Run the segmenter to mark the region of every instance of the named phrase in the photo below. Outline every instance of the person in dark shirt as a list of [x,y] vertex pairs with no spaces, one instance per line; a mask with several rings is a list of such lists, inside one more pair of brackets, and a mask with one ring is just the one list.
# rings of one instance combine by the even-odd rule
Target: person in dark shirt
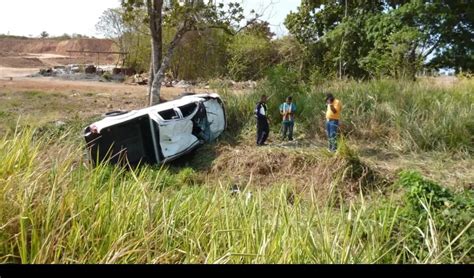
[[265,142],[267,140],[269,133],[269,126],[267,114],[267,107],[266,105],[267,97],[266,95],[262,95],[260,100],[257,104],[254,112],[256,117],[257,123],[257,146],[261,146],[266,145]]

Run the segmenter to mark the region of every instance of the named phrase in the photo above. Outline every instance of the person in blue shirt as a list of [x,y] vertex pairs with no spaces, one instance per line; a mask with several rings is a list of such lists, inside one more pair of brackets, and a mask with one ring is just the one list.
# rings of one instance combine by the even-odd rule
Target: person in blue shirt
[[291,142],[293,139],[294,120],[295,118],[296,106],[292,101],[292,97],[288,96],[285,102],[280,105],[280,113],[282,116],[282,140],[285,140],[287,137]]
[[262,95],[260,100],[257,104],[255,108],[255,115],[257,122],[257,146],[264,146],[269,134],[269,126],[267,114],[267,108],[266,103],[267,99],[266,95]]

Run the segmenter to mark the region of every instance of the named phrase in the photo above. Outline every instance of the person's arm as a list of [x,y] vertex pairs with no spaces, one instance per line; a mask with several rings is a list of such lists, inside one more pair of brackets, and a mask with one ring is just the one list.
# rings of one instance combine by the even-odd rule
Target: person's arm
[[257,118],[261,118],[263,115],[261,113],[262,106],[261,104],[257,104],[256,109],[256,114]]
[[333,102],[329,102],[328,100],[327,105],[328,103],[329,107],[333,113],[337,113],[337,110],[334,105],[334,100]]

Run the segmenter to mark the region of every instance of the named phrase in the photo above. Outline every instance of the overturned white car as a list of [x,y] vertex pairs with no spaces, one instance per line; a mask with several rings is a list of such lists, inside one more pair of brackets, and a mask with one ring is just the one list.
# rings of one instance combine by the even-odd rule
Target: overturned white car
[[125,162],[135,165],[142,163],[154,164],[167,162],[191,151],[203,144],[214,140],[226,129],[226,117],[224,105],[219,95],[215,94],[198,94],[185,96],[179,99],[163,103],[143,109],[126,112],[109,113],[105,118],[85,128],[84,135],[92,162],[96,164],[105,161],[116,164]]

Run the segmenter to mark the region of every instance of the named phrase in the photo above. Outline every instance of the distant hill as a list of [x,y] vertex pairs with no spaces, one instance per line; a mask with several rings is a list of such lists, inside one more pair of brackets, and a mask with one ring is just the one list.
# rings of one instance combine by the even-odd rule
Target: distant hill
[[99,51],[103,52],[112,51],[119,51],[112,40],[91,38],[76,38],[72,39],[66,38],[31,38],[0,35],[0,67],[21,68],[38,68],[69,64],[73,63],[86,64],[116,64],[120,62],[118,55],[112,55],[100,54],[99,60],[96,54],[68,53],[67,50],[84,51]]
[[112,40],[91,38],[67,39],[61,39],[49,38],[43,39],[5,36],[0,38],[0,53],[5,54],[41,53],[50,53],[54,54],[67,55],[67,50],[76,50],[99,51],[118,51]]

